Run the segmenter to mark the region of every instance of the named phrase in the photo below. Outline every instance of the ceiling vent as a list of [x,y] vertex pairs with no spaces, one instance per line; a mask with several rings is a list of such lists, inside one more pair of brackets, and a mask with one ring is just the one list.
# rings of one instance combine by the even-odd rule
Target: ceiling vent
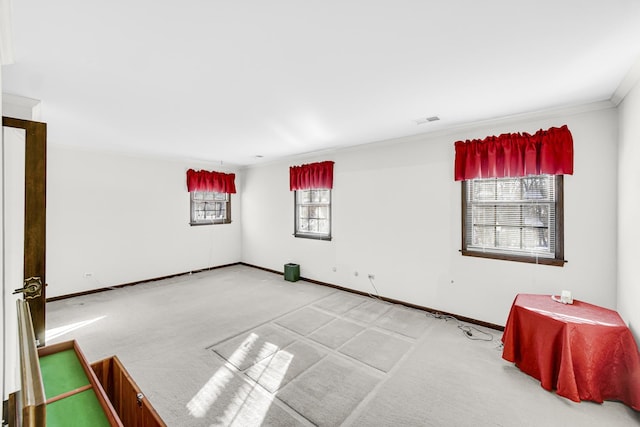
[[419,125],[429,122],[433,122],[438,121],[441,119],[437,116],[433,116],[424,118],[414,120],[418,126]]

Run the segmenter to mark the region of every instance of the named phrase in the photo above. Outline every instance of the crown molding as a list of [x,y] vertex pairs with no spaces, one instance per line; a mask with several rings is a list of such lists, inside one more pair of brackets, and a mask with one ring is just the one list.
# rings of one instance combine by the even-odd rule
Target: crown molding
[[640,81],[640,57],[638,57],[613,94],[611,98],[611,102],[616,106],[620,104],[633,87]]

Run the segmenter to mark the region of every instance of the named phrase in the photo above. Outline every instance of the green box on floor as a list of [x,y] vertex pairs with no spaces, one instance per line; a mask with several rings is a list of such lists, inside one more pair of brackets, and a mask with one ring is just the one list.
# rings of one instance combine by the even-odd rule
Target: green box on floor
[[294,282],[298,281],[300,277],[300,266],[297,264],[289,263],[284,265],[284,276],[285,280],[289,281]]

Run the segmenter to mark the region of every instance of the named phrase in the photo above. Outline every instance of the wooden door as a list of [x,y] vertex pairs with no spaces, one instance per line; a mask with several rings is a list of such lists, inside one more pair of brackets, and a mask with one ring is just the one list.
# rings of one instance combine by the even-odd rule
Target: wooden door
[[[28,302],[31,313],[35,336],[39,347],[45,345],[45,333],[46,329],[45,320],[46,286],[45,266],[46,248],[46,123],[3,117],[3,126],[17,128],[25,130],[25,176],[24,186],[25,190],[24,209],[24,282],[21,289],[19,283],[14,285],[18,290],[27,288],[23,296]],[[15,284],[6,284],[7,287]]]

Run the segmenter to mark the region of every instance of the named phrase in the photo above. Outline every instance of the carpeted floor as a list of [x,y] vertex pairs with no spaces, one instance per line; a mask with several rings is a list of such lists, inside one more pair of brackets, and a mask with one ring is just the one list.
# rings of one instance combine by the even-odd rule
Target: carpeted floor
[[301,281],[294,283],[284,281],[283,277],[242,265],[47,303],[48,344],[76,338],[90,362],[116,354],[169,426],[488,426],[640,426],[640,414],[618,402],[575,403],[542,389],[539,382],[500,358],[500,332],[479,328],[493,335],[492,341],[472,341],[460,332],[455,321],[435,319],[424,312]]

